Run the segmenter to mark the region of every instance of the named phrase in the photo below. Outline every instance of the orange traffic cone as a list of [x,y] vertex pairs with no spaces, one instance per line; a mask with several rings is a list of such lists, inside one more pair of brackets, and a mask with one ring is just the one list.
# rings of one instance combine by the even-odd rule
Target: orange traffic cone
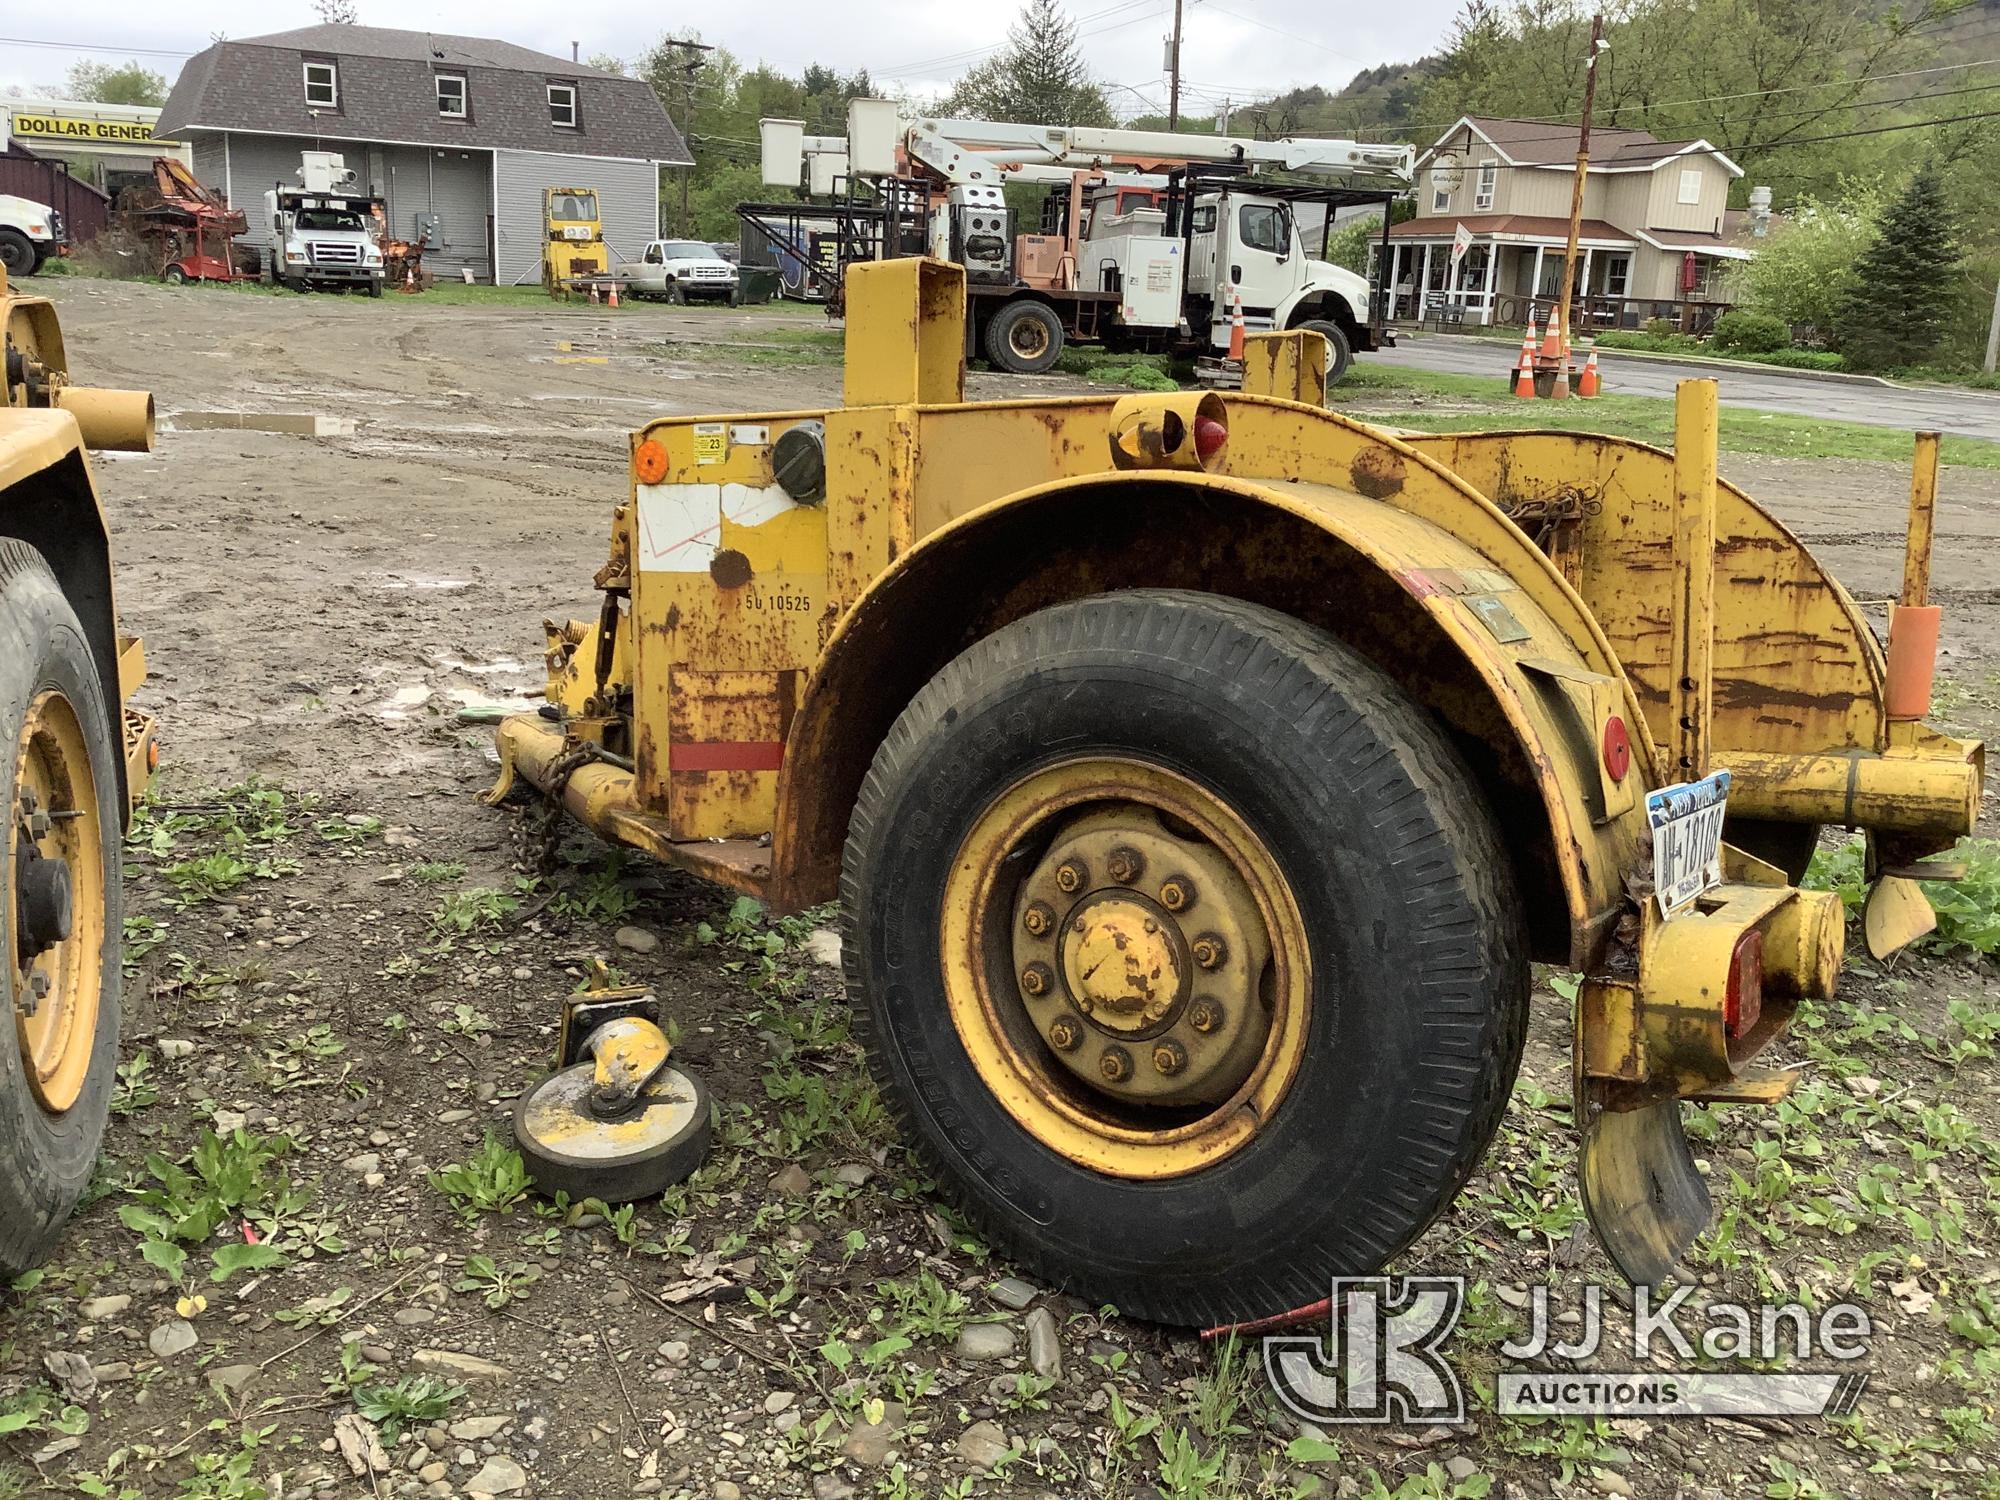
[[1577,393],[1581,398],[1595,398],[1600,392],[1600,382],[1596,349],[1593,348],[1588,356],[1578,382]]
[[1559,400],[1566,399],[1572,394],[1570,383],[1570,358],[1569,341],[1565,335],[1555,335],[1559,347],[1552,397]]
[[1530,308],[1519,355],[1515,391],[1516,398],[1532,400],[1535,396],[1535,346],[1536,338],[1533,308]]
[[1560,322],[1557,309],[1552,308],[1541,344],[1540,357],[1553,365],[1559,361],[1561,353],[1561,343]]
[[1232,360],[1241,362],[1245,355],[1247,334],[1240,289],[1232,287],[1232,322],[1227,356]]
[[594,305],[600,301],[597,285],[594,282],[589,285],[589,302]]
[[619,296],[617,283],[612,282],[608,290],[608,305],[615,310],[619,305]]

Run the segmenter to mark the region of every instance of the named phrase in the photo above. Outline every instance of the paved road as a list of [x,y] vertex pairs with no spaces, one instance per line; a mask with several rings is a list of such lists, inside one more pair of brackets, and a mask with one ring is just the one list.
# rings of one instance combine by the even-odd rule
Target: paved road
[[[1672,395],[1677,380],[1709,376],[1719,379],[1722,404],[1914,430],[1929,429],[2000,442],[2000,393],[1878,386],[1871,383],[1822,381],[1690,363],[1618,358],[1608,351],[1600,351],[1600,368],[1606,391],[1621,394]],[[1390,366],[1490,376],[1498,383],[1515,358],[1516,349],[1494,340],[1450,335],[1432,335],[1420,338],[1405,337],[1397,348],[1360,356]]]

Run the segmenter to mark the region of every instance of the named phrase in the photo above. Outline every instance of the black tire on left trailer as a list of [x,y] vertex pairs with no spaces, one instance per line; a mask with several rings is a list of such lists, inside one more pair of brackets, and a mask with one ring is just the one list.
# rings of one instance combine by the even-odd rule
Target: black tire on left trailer
[[20,541],[0,540],[0,848],[0,1012],[7,1020],[0,1041],[0,1278],[27,1270],[46,1258],[95,1171],[115,1081],[119,1032],[122,922],[119,739],[82,625],[40,552]]
[[[1467,1181],[1499,1125],[1523,1047],[1529,980],[1522,899],[1490,807],[1445,732],[1378,668],[1327,634],[1274,611],[1199,592],[1134,590],[1052,605],[975,642],[913,699],[879,747],[852,814],[842,879],[844,965],[871,1067],[906,1136],[979,1227],[1035,1275],[1131,1314],[1176,1325],[1218,1325],[1276,1314],[1326,1296],[1330,1277],[1374,1272],[1415,1239]],[[1215,1044],[1243,1071],[1198,1076]]]

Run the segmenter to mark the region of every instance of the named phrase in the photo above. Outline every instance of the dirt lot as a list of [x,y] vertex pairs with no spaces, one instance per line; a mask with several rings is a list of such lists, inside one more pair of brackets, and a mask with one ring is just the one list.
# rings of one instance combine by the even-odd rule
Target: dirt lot
[[[1785,1109],[1697,1119],[1721,1224],[1697,1255],[1701,1297],[1858,1299],[1876,1319],[1867,1390],[1847,1421],[1505,1421],[1488,1403],[1498,1343],[1524,1321],[1528,1287],[1613,1279],[1582,1225],[1572,1183],[1562,1002],[1544,993],[1510,1122],[1462,1201],[1406,1258],[1406,1267],[1476,1282],[1454,1357],[1482,1391],[1464,1429],[1305,1431],[1272,1404],[1255,1361],[1008,1279],[1008,1265],[958,1224],[890,1134],[848,1037],[839,984],[813,920],[769,925],[702,886],[573,837],[557,876],[534,881],[518,861],[525,814],[473,802],[492,774],[486,728],[459,714],[536,691],[541,618],[587,614],[630,429],[648,413],[785,409],[838,401],[839,368],[801,336],[813,321],[763,311],[450,307],[49,279],[81,379],[155,390],[165,429],[158,453],[103,462],[125,624],[145,635],[167,759],[136,842],[127,896],[126,1067],[99,1188],[52,1265],[0,1311],[0,1500],[25,1492],[231,1500],[300,1495],[769,1496],[1366,1496],[1466,1500],[1482,1495],[2000,1495],[2000,1100],[2000,969],[1962,951],[1850,965],[1840,1002],[1808,1018],[1789,1045],[1817,1066]],[[721,1107],[716,1150],[690,1185],[612,1219],[523,1199],[485,1135],[506,1136],[506,1104],[548,1066],[555,1003],[596,959],[658,987]],[[1969,733],[2000,725],[2000,472],[1948,471],[1939,523],[1938,599],[1949,606],[1943,719]],[[1808,537],[1862,598],[1892,589],[1908,478],[1889,466],[1724,458],[1724,470]],[[316,412],[356,419],[350,437],[175,429],[176,414],[203,409]],[[1069,386],[977,377],[974,395]],[[338,1447],[335,1424],[360,1443],[358,1478]],[[281,1257],[241,1252],[245,1225]]]

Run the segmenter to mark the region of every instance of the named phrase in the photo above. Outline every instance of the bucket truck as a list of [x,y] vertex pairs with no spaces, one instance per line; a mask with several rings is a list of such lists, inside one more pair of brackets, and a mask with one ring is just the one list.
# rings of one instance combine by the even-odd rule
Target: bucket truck
[[[1034,374],[1052,367],[1067,340],[1215,358],[1229,349],[1237,302],[1247,332],[1311,328],[1327,338],[1330,379],[1345,371],[1352,354],[1387,342],[1366,279],[1324,260],[1325,237],[1339,205],[1386,202],[1411,182],[1413,147],[1332,139],[1259,140],[1231,136],[901,116],[893,101],[853,100],[847,137],[808,137],[796,120],[760,121],[764,182],[822,193],[844,196],[858,232],[841,237],[846,261],[922,253],[964,266],[968,293],[967,346],[1006,371]],[[1002,188],[1010,181],[1050,185],[1039,232],[1022,233]],[[1299,210],[1321,207],[1321,259],[1307,255]]]

